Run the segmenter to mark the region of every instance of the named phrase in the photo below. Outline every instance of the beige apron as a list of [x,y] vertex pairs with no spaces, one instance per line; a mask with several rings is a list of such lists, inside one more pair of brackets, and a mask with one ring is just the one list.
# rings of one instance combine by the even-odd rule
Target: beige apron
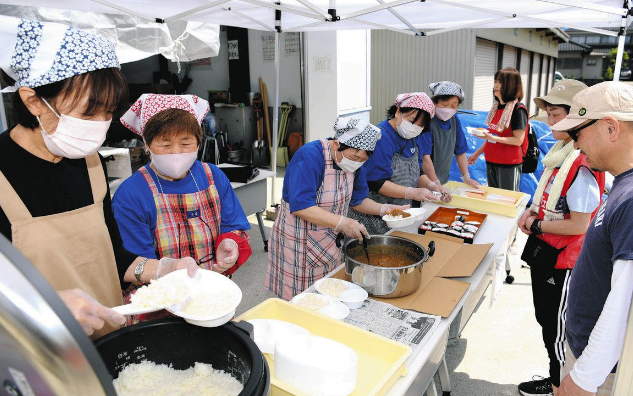
[[[40,217],[33,217],[4,175],[0,171],[0,204],[11,224],[13,245],[27,257],[57,291],[78,288],[86,292],[103,305],[110,307],[122,305],[122,296],[113,249],[103,212],[103,200],[107,191],[103,169],[98,154],[86,158],[89,177],[92,188],[94,204],[76,210]],[[117,329],[106,322],[106,326],[94,334],[91,338],[96,338]]]

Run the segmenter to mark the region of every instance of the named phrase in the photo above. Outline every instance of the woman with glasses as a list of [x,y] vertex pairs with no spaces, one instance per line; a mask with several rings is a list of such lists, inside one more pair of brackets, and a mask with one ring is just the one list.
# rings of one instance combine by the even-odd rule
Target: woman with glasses
[[[209,110],[208,102],[193,95],[169,95],[143,94],[121,118],[122,124],[143,137],[146,149],[152,160],[120,185],[113,199],[114,214],[126,248],[130,251],[143,256],[157,259],[170,258],[193,257],[202,268],[215,271],[229,276],[248,259],[251,253],[247,231],[250,227],[242,208],[226,175],[215,166],[195,160],[202,140],[201,121]],[[136,288],[132,287],[126,296]]]

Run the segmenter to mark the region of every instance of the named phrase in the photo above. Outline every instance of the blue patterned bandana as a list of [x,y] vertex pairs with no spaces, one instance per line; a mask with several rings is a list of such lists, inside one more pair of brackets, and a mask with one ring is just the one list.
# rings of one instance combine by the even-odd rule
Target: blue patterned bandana
[[458,97],[460,101],[463,101],[465,96],[462,88],[459,84],[449,81],[442,81],[433,83],[429,84],[429,89],[433,97],[438,96],[454,96]]
[[76,28],[56,23],[45,23],[23,19],[0,16],[0,38],[7,49],[12,47],[13,51],[0,51],[0,68],[16,81],[15,85],[3,91],[12,91],[24,85],[33,88],[52,83],[92,71],[108,68],[120,68],[114,45],[110,42],[104,39]]
[[381,132],[379,128],[371,124],[357,118],[349,118],[339,117],[334,126],[335,138],[341,143],[359,150],[373,151],[375,149],[376,143],[381,137]]

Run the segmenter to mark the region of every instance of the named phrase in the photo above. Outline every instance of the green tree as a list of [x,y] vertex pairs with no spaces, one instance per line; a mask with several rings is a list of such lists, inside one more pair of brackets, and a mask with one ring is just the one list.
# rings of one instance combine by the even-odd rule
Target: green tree
[[[615,66],[617,54],[617,48],[613,48],[608,55],[609,65],[606,71],[604,76],[605,80],[613,80],[614,75],[613,74],[614,69],[615,71]],[[623,68],[628,66],[629,57],[628,53],[624,50],[622,60],[622,66]]]

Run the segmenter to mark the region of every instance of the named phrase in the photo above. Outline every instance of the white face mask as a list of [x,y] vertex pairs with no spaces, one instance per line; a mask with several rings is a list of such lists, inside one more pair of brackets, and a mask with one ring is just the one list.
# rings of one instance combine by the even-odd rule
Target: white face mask
[[413,124],[405,119],[403,119],[400,125],[397,126],[397,131],[400,136],[406,139],[412,139],[416,137],[422,133],[423,127]]
[[435,116],[439,119],[443,121],[447,121],[455,115],[457,111],[456,109],[448,108],[436,108]]
[[112,120],[103,121],[85,120],[72,117],[63,114],[59,115],[49,104],[44,98],[43,101],[59,119],[57,129],[51,135],[47,134],[38,116],[37,118],[41,128],[41,133],[45,144],[50,152],[54,155],[72,159],[84,158],[96,153],[106,139],[106,135]]
[[341,151],[342,158],[340,162],[339,163],[336,159],[336,155],[335,153],[334,158],[336,163],[343,171],[353,173],[361,167],[365,162],[366,161],[360,162],[351,160],[345,157]]
[[197,150],[188,153],[168,154],[157,155],[150,151],[151,157],[151,163],[158,172],[173,179],[179,179],[191,168],[197,157]]

